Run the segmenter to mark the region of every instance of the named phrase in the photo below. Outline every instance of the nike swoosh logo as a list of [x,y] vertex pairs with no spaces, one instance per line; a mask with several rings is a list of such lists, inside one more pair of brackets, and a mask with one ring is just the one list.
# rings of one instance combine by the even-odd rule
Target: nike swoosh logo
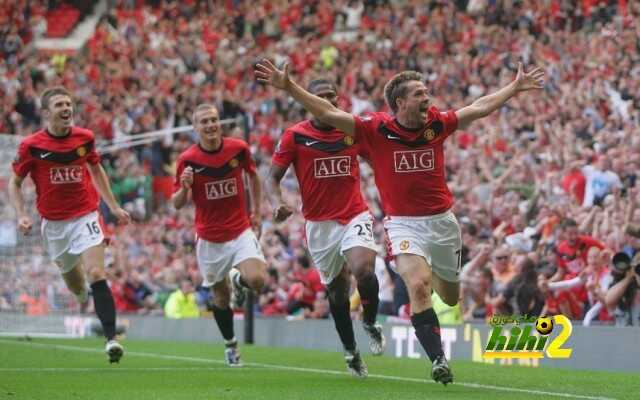
[[312,145],[317,143],[320,141],[312,141],[308,142],[305,142],[305,145],[308,146],[312,146]]
[[195,169],[195,172],[199,173],[200,172],[201,172],[206,168],[204,167],[200,168]]
[[388,133],[387,138],[389,139],[400,140],[401,138],[396,136],[390,135]]
[[43,153],[40,155],[41,159],[43,159],[47,157],[51,154],[53,153],[49,152],[46,152],[48,153]]

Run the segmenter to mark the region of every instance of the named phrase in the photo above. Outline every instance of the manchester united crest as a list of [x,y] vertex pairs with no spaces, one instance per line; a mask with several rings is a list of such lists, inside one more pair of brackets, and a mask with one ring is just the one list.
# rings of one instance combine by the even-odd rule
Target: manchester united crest
[[86,155],[87,151],[85,147],[83,146],[81,146],[76,149],[77,156],[82,157]]
[[354,141],[354,139],[353,138],[349,136],[345,136],[344,139],[344,143],[348,146],[349,146],[353,145]]
[[435,137],[435,133],[433,129],[429,128],[430,129],[426,129],[426,130],[424,133],[424,138],[428,140],[433,140]]
[[234,168],[238,166],[239,164],[238,160],[234,158],[233,160],[232,158],[229,162],[230,167]]
[[401,251],[405,251],[409,248],[410,244],[408,240],[402,240],[399,247]]

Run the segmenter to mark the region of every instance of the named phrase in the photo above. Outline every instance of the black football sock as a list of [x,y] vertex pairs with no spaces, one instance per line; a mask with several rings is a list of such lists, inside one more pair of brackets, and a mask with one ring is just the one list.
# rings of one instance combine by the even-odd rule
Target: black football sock
[[356,345],[352,323],[350,315],[350,305],[348,300],[339,304],[336,304],[331,301],[331,296],[329,296],[330,309],[335,325],[337,331],[345,350],[352,351],[356,350]]
[[379,291],[379,284],[376,275],[371,272],[359,281],[357,286],[363,309],[363,321],[365,324],[372,325],[376,322],[376,318],[379,304],[379,299],[378,295]]
[[109,340],[115,339],[116,314],[115,305],[111,291],[105,279],[94,282],[91,286],[92,294],[96,313],[102,325],[105,337]]
[[415,330],[415,334],[423,348],[432,362],[437,358],[443,355],[439,322],[436,314],[432,307],[417,314],[413,314],[411,317],[412,324]]
[[215,320],[224,339],[228,341],[232,340],[234,338],[233,313],[230,307],[220,308],[215,305],[212,306]]

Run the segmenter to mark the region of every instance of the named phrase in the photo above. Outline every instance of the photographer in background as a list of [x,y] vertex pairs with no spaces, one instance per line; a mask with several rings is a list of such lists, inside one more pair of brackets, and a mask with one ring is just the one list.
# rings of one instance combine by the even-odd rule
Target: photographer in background
[[616,326],[629,326],[636,325],[640,326],[640,301],[638,288],[640,288],[640,252],[635,255],[633,262],[626,253],[620,253],[615,254],[612,261],[613,267],[611,271],[613,281],[605,297],[605,303],[608,309],[613,311]]

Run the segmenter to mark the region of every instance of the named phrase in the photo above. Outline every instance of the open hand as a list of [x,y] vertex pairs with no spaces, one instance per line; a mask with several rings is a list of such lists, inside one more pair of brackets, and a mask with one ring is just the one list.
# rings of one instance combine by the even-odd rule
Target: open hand
[[289,75],[289,63],[285,64],[282,70],[278,69],[269,59],[264,59],[256,64],[254,71],[255,76],[257,81],[267,84],[279,89],[286,89],[291,81]]
[[545,79],[545,72],[541,68],[537,67],[529,72],[525,72],[523,66],[521,62],[519,62],[517,75],[514,82],[515,82],[517,91],[520,92],[526,91],[534,89],[541,89],[544,87]]

